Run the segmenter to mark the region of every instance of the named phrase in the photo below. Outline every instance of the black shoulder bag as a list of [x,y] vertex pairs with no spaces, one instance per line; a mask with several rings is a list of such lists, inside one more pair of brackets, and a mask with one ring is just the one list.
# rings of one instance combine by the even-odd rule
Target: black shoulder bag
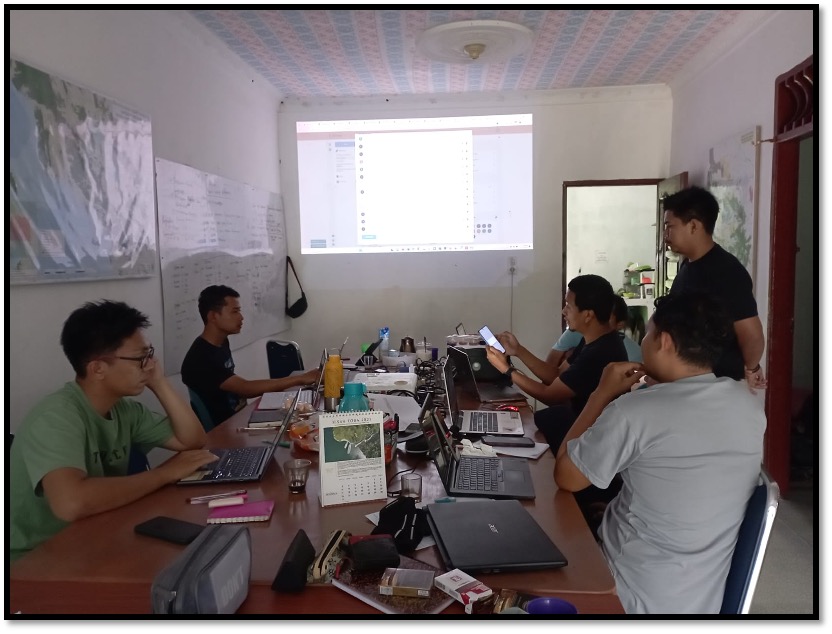
[[[298,277],[290,257],[286,255],[286,280],[285,303],[285,312],[289,317],[294,318],[300,317],[308,309],[308,304],[306,296]],[[301,292],[301,297],[289,307],[289,282],[288,273],[290,265]]]

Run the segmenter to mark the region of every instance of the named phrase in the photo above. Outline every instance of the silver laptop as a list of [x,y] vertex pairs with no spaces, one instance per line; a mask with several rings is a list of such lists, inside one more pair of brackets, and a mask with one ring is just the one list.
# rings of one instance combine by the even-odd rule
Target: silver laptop
[[300,390],[298,390],[290,408],[286,409],[282,423],[276,430],[274,436],[267,444],[240,448],[222,449],[211,448],[210,451],[218,456],[218,460],[205,466],[177,482],[177,484],[186,485],[233,482],[242,482],[257,481],[261,479],[271,461],[274,452],[284,433],[288,427],[300,397]]
[[563,567],[568,564],[567,559],[528,511],[517,500],[478,500],[460,504],[434,503],[426,506],[426,516],[438,548],[447,569],[458,568],[470,574],[537,570]]
[[[257,407],[252,410],[248,421],[249,425],[263,425],[269,423],[275,423],[281,421],[286,410],[283,406],[287,399],[294,399],[297,391],[299,395],[298,404],[303,403],[310,404],[315,411],[321,411],[323,400],[322,388],[323,378],[322,370],[313,389],[299,388],[292,389],[281,392],[270,392],[263,395]],[[321,370],[326,359],[326,350],[324,350],[321,362]],[[305,373],[306,370],[291,373]]]
[[454,360],[454,364],[457,371],[457,378],[461,383],[471,385],[482,403],[517,401],[521,400],[525,401],[525,394],[512,385],[504,385],[497,383],[489,383],[477,382],[474,369],[469,356],[463,349],[448,345],[448,356]]
[[448,357],[443,365],[442,371],[448,415],[448,420],[459,428],[460,432],[464,434],[484,434],[522,436],[524,432],[520,412],[514,411],[460,410],[458,406],[453,377],[454,363],[452,358]]
[[535,495],[534,486],[527,459],[497,456],[458,456],[449,441],[444,423],[430,409],[421,421],[421,426],[426,438],[428,453],[435,464],[448,496],[533,499]]

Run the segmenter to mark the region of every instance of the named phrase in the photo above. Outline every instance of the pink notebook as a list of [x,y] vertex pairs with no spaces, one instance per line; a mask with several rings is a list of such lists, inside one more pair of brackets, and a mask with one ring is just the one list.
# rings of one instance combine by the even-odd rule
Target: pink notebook
[[249,502],[238,505],[214,508],[208,516],[207,521],[208,524],[249,522],[258,521],[268,521],[272,513],[274,505],[274,500],[262,500],[264,501]]

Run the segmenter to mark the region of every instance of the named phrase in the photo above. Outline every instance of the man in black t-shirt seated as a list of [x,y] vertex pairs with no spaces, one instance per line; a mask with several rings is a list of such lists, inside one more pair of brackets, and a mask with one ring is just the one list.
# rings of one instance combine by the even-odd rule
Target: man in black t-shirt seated
[[550,407],[535,414],[535,422],[544,434],[553,450],[557,451],[563,438],[600,380],[601,375],[608,362],[627,361],[627,352],[619,334],[609,325],[615,297],[612,287],[605,278],[595,275],[580,275],[569,282],[562,312],[568,328],[583,335],[583,340],[574,350],[572,355],[542,381],[535,380],[510,364],[507,355],[517,355],[523,348],[512,333],[502,333],[496,336],[506,350],[506,355],[489,346],[486,355],[490,363],[509,378],[512,383],[530,396]]
[[[522,348],[512,333],[502,333],[496,336],[506,350],[506,355],[491,347],[486,348],[488,360],[520,389],[550,407],[536,412],[534,416],[535,423],[545,437],[552,451],[556,454],[563,440],[592,393],[599,384],[603,371],[608,363],[628,360],[626,348],[617,330],[609,324],[616,296],[610,283],[601,276],[588,274],[575,277],[568,283],[562,312],[568,328],[583,335],[583,340],[578,344],[569,358],[555,371],[548,383],[535,380],[510,364],[507,355],[516,355]],[[618,494],[621,484],[620,477],[615,479],[607,489],[599,489],[591,485],[574,495],[590,528],[596,533],[605,505]]]
[[200,315],[205,325],[202,334],[194,340],[182,363],[181,370],[183,383],[203,401],[210,415],[211,421],[202,420],[203,427],[209,430],[227,419],[246,404],[246,399],[259,396],[266,392],[279,392],[295,387],[313,384],[318,380],[320,369],[316,368],[305,373],[278,379],[247,380],[236,374],[227,336],[241,332],[243,320],[238,292],[228,286],[216,285],[205,288],[199,296],[198,307]]

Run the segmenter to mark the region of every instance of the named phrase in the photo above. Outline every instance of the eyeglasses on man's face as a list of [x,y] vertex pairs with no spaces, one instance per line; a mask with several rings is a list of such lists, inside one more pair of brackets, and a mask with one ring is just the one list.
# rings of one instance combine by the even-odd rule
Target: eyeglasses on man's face
[[134,357],[113,355],[117,359],[139,362],[141,370],[145,368],[149,360],[153,358],[155,353],[155,349],[151,345],[143,355]]

